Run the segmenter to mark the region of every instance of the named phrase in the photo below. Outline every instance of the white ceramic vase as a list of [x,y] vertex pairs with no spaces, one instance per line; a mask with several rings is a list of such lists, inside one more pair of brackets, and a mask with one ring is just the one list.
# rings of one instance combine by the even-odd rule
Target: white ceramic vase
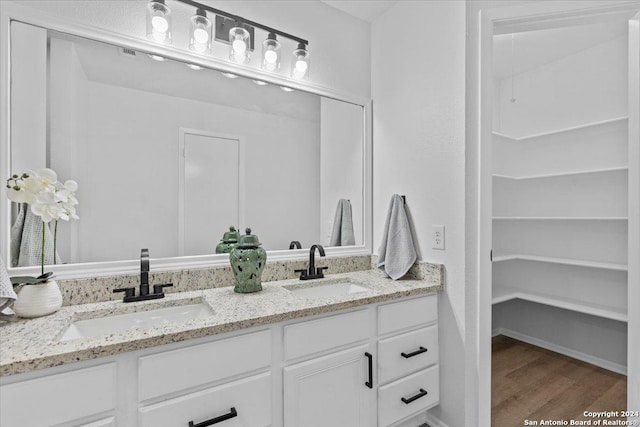
[[35,318],[51,314],[59,310],[62,305],[63,298],[56,280],[49,280],[43,284],[29,285],[23,285],[17,294],[17,300],[13,305],[13,309],[17,316],[25,318]]

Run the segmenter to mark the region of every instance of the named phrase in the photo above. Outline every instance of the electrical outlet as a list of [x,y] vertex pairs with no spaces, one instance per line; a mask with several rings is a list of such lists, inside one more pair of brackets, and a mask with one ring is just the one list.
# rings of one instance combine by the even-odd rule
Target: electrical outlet
[[445,227],[442,225],[432,225],[432,249],[445,250]]

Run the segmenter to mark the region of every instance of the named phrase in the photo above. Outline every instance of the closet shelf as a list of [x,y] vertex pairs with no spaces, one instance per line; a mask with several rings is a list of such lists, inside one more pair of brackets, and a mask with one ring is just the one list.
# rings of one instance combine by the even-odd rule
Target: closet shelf
[[511,176],[498,174],[494,174],[493,177],[499,179],[522,180],[540,179],[570,176],[592,174],[604,173],[613,172],[628,171],[628,166],[622,167],[605,168],[576,171],[559,172],[555,173],[524,176]]
[[626,221],[629,219],[626,217],[536,217],[514,216],[494,216],[492,220],[519,220],[546,221],[550,220],[583,221]]
[[505,254],[507,255],[493,256],[493,263],[500,262],[511,261],[516,260],[558,264],[581,267],[594,268],[619,271],[628,271],[627,265],[621,264],[592,261],[571,259],[555,257],[551,257],[519,254]]
[[628,318],[626,310],[619,308],[581,301],[575,299],[533,292],[514,288],[494,286],[493,291],[492,303],[496,304],[515,299],[520,299],[547,305],[601,317],[619,321],[626,322]]
[[515,137],[497,132],[493,132],[492,135],[497,136],[516,142],[524,142],[540,138],[559,134],[566,133],[604,126],[628,120],[627,116],[596,122],[589,123],[582,125],[560,129],[552,131],[520,137]]

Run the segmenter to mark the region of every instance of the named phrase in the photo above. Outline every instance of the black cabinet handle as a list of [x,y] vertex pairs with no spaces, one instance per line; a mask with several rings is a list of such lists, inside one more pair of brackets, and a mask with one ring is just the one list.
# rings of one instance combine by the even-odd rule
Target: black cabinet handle
[[229,413],[203,422],[195,424],[193,421],[189,421],[189,427],[207,427],[229,419],[233,418],[237,416],[237,412],[235,407],[231,407]]
[[372,389],[373,385],[373,360],[372,356],[369,352],[365,352],[365,355],[368,359],[368,381],[364,383],[368,388]]
[[420,345],[419,349],[411,353],[406,354],[408,353],[402,352],[401,355],[405,358],[410,358],[420,354],[424,353],[428,351],[428,349],[421,346]]
[[428,393],[427,391],[421,388],[420,387],[420,392],[417,394],[409,398],[401,398],[401,401],[406,404],[409,404],[418,399],[422,397],[427,395]]

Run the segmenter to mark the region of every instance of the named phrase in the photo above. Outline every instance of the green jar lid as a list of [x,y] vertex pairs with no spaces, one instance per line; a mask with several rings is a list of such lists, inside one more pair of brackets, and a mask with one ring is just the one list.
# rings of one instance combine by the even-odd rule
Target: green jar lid
[[238,246],[245,249],[250,248],[256,248],[261,245],[257,236],[250,233],[252,229],[248,228],[245,230],[246,234],[240,237],[238,242]]
[[229,226],[229,231],[224,233],[222,240],[223,243],[234,243],[238,242],[240,236],[238,231],[236,230],[234,226]]

